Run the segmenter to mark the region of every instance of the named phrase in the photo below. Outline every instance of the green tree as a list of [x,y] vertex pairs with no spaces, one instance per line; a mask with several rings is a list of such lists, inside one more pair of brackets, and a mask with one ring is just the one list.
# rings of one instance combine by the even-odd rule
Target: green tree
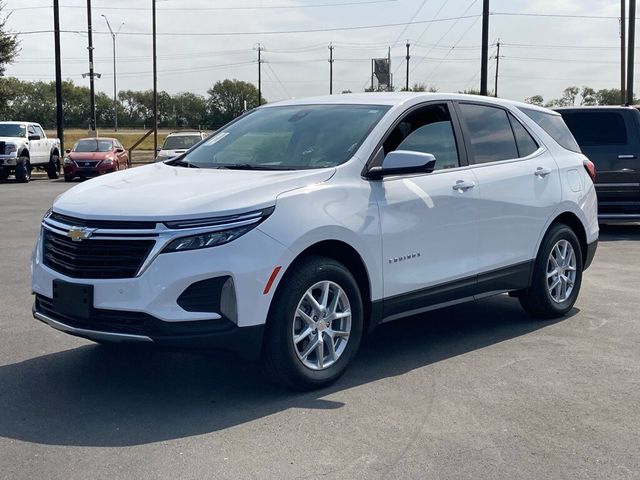
[[[234,79],[233,80],[225,79],[227,80],[217,82],[212,88],[208,90],[209,97],[207,101],[210,127],[216,128],[225,124],[236,118],[246,111],[254,108],[258,106],[258,92],[255,86],[250,83]],[[267,103],[263,97],[261,103]]]
[[4,3],[0,2],[0,76],[4,76],[5,71],[8,64],[12,63],[19,53],[19,42],[16,35],[7,32],[6,24],[8,17],[1,14],[5,6]]
[[525,99],[525,103],[526,103],[539,106],[543,106],[544,104],[544,100],[543,96],[539,95],[535,95]]

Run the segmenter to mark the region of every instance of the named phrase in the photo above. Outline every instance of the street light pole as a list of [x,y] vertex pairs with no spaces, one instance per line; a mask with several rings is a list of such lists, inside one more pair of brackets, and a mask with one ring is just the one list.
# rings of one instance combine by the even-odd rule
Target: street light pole
[[113,70],[114,108],[114,131],[117,132],[118,130],[118,117],[117,94],[117,80],[116,57],[116,38],[125,22],[120,24],[118,30],[114,33],[113,29],[112,29],[107,17],[103,13],[102,17],[105,19],[110,33],[112,37],[113,47]]

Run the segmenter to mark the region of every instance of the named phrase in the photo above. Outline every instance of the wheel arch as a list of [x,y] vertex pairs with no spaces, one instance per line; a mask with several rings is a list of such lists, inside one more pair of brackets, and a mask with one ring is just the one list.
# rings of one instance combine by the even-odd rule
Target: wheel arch
[[586,230],[581,220],[572,212],[567,211],[556,216],[547,229],[556,224],[565,224],[571,228],[577,236],[580,243],[583,265],[586,263],[587,259],[588,244]]
[[30,155],[29,151],[27,147],[23,147],[19,152],[17,156],[20,157],[26,157],[30,159]]
[[375,326],[376,322],[372,315],[373,305],[371,291],[371,279],[365,263],[361,255],[354,247],[343,241],[333,239],[319,241],[307,247],[299,253],[289,265],[283,275],[276,289],[275,297],[279,289],[286,288],[286,283],[285,279],[289,273],[293,272],[297,265],[307,257],[312,256],[320,256],[330,258],[343,264],[350,272],[354,277],[359,288],[363,304],[363,316],[364,326],[363,331],[367,332]]

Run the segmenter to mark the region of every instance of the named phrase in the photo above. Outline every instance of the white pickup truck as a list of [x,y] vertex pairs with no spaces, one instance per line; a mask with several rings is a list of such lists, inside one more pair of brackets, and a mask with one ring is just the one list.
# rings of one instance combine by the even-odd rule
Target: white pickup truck
[[38,168],[46,171],[50,179],[57,179],[60,171],[60,159],[61,147],[59,139],[49,139],[40,125],[36,123],[26,122],[0,122],[0,180],[5,180],[13,173],[17,182],[22,183],[29,182],[33,168]]

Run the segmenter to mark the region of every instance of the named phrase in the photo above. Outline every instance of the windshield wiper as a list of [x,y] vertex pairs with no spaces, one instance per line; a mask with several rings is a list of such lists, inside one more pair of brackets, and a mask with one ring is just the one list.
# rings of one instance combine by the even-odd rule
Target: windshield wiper
[[177,160],[172,160],[166,163],[173,166],[179,166],[187,168],[201,168],[196,165],[191,163],[184,160],[176,159]]
[[240,164],[233,164],[219,165],[212,168],[235,170],[294,170],[291,168],[281,167],[277,166],[259,165],[244,163]]

